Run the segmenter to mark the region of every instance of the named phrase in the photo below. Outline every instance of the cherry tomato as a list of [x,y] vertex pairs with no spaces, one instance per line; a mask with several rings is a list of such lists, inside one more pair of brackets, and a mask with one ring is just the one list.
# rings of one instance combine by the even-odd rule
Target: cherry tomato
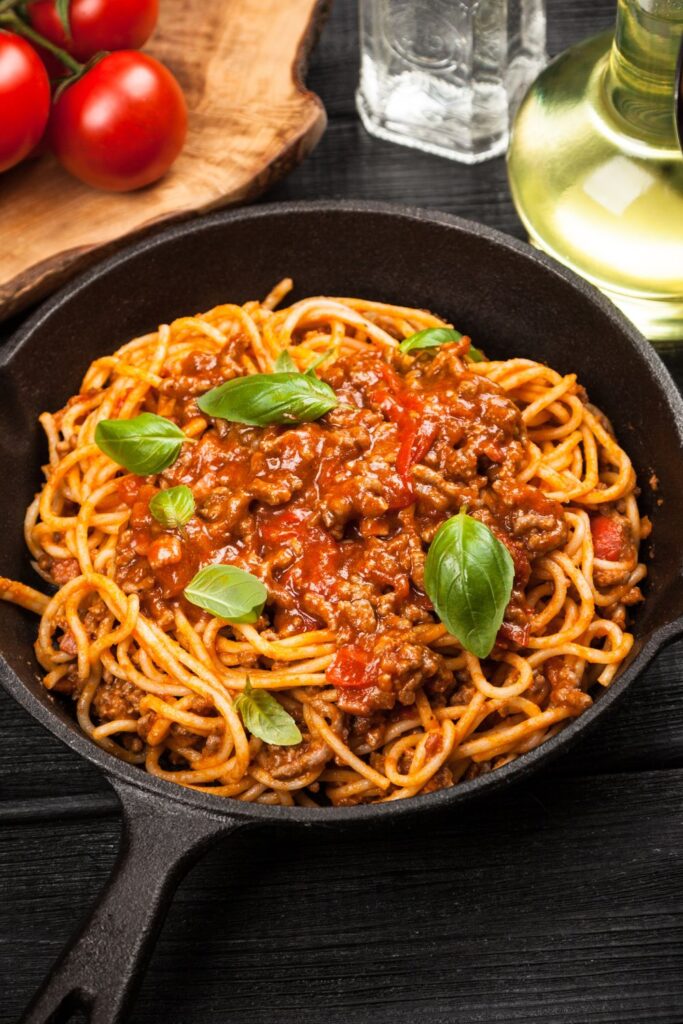
[[80,61],[85,62],[100,51],[138,49],[147,41],[155,26],[158,15],[158,0],[71,0],[69,7],[69,19],[71,38],[67,37],[56,9],[56,0],[36,0],[28,6],[28,13],[32,26],[47,39],[67,51]]
[[10,168],[27,156],[39,142],[45,130],[50,110],[50,86],[46,71],[34,49],[22,38],[8,31],[0,30],[0,172]]
[[187,108],[180,86],[167,68],[148,55],[129,50],[111,53],[99,61],[79,79],[65,89],[54,103],[49,128],[49,138],[53,151],[65,168],[78,178],[94,187],[114,191],[128,191],[147,185],[161,177],[169,168],[182,149],[187,130]]

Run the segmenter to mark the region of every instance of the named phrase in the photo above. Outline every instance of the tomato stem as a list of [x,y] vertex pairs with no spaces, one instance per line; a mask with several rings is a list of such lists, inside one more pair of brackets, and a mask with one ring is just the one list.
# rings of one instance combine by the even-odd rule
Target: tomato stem
[[36,31],[11,10],[4,10],[0,4],[0,26],[4,26],[43,48],[51,53],[73,73],[78,74],[83,70],[83,65],[64,50],[58,47]]

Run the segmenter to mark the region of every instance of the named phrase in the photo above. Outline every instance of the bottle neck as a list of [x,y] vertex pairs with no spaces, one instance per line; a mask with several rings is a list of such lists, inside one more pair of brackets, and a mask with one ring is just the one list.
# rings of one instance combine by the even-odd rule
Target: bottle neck
[[683,31],[683,0],[618,0],[617,22],[605,82],[608,98],[617,114],[637,136],[656,145],[677,147],[674,116],[674,86],[677,57]]

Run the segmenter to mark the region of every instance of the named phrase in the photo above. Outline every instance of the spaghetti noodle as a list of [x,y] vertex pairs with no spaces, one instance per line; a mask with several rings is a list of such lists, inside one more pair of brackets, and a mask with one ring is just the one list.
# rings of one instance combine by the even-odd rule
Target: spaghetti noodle
[[[25,535],[36,569],[57,590],[49,597],[21,583],[0,579],[0,595],[41,615],[36,650],[47,690],[73,698],[81,730],[104,749],[165,779],[213,794],[262,803],[337,805],[403,799],[494,769],[542,743],[591,704],[593,686],[609,686],[632,645],[625,609],[642,598],[638,586],[646,573],[637,551],[650,526],[638,513],[635,474],[605,417],[591,405],[576,378],[527,359],[473,360],[468,337],[434,349],[402,353],[399,341],[445,322],[425,311],[352,298],[313,297],[277,310],[292,283],[285,280],[262,302],[220,306],[203,315],[182,317],[92,363],[78,392],[60,412],[39,417],[50,447],[45,486],[27,511]],[[465,506],[505,544],[514,560],[514,588],[496,644],[488,657],[479,660],[446,631],[424,591],[424,555],[439,525]],[[196,398],[224,381],[252,373],[271,373],[284,350],[302,372],[319,360],[316,373],[334,389],[339,405],[316,422],[258,428],[201,414]],[[174,421],[189,440],[175,463],[155,476],[137,478],[112,461],[94,442],[96,424],[105,419],[128,419],[147,411]],[[188,604],[182,591],[198,568],[211,563],[234,563],[265,583],[269,598],[257,623],[230,623]],[[301,743],[280,747],[249,734],[234,702],[247,686],[271,693],[299,725]],[[192,489],[197,513],[180,531],[164,528],[150,516],[149,501],[158,491],[181,483]]]

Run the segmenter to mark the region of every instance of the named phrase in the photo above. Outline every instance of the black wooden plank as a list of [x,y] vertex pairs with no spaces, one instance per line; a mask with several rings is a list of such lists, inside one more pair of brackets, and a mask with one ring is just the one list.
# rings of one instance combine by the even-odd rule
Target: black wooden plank
[[[263,198],[273,200],[351,197],[379,201],[406,203],[435,208],[477,220],[522,238],[523,229],[510,202],[504,159],[500,158],[474,167],[456,163],[377,139],[368,135],[354,115],[332,121],[312,157]],[[428,253],[402,253],[407,261],[428,259]]]
[[[407,1022],[485,1024],[537,1021],[547,1024],[681,1022],[683,919],[683,771],[534,782],[483,805],[379,832],[252,832],[217,846],[184,882],[171,911],[131,1024],[147,1021],[187,1024],[234,1020],[246,1024],[349,1024]],[[0,876],[5,894],[0,959],[6,980],[0,1020],[10,1023],[101,884],[114,859],[118,829],[112,820],[20,826],[4,835]]]
[[0,689],[0,717],[3,741],[0,745],[0,802],[41,796],[62,795],[108,789],[99,771],[82,758],[75,754],[38,724],[4,692]]
[[48,796],[32,796],[28,798],[8,800],[0,800],[0,826],[10,826],[38,822],[48,819],[63,821],[74,819],[100,818],[120,815],[120,804],[112,788],[108,787],[100,792],[52,795]]
[[597,772],[617,772],[653,768],[683,767],[683,641],[663,651],[655,661],[625,696],[622,705],[600,725],[566,757],[556,763],[550,770],[565,774],[591,774]]

